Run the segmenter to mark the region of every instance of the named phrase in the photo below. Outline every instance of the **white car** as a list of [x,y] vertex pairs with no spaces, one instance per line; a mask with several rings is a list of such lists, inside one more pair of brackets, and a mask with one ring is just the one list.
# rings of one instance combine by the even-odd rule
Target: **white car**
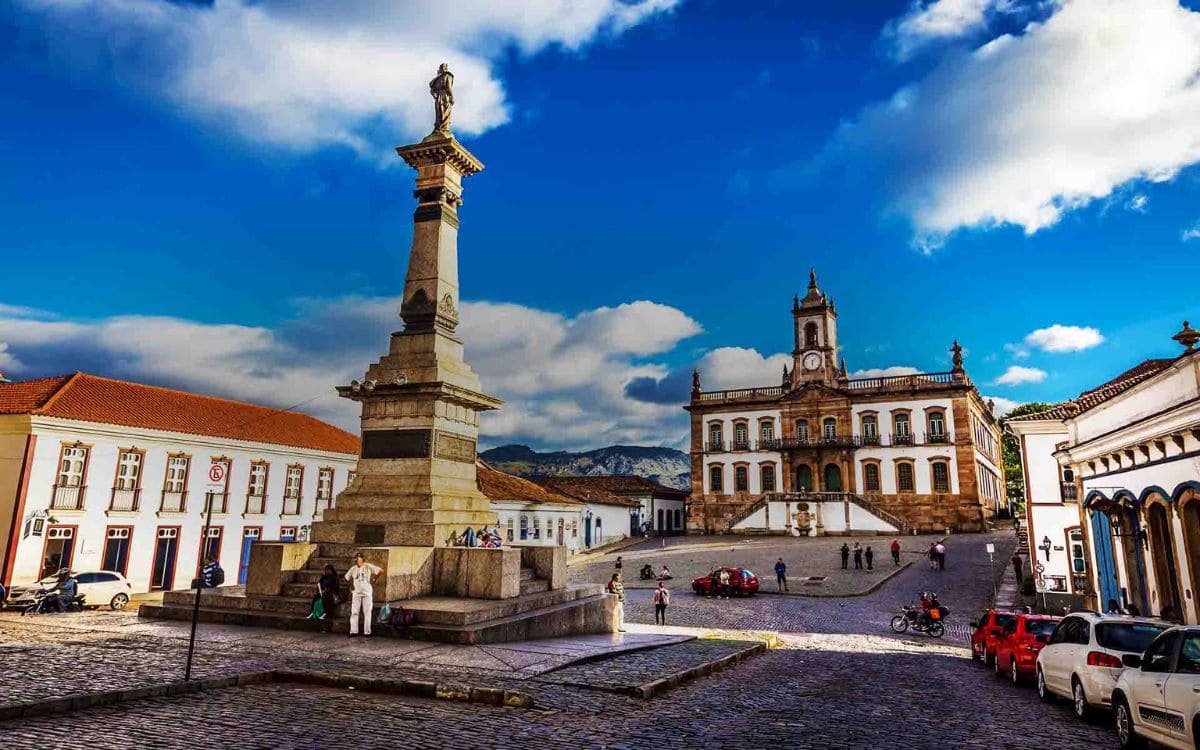
[[1123,658],[1127,668],[1122,674],[1113,693],[1114,718],[1121,748],[1144,747],[1148,738],[1168,747],[1184,750],[1200,749],[1200,627],[1175,627],[1164,632],[1147,648],[1142,656],[1131,655]]
[[1077,612],[1064,617],[1058,624],[1045,647],[1039,652],[1036,664],[1036,683],[1039,696],[1045,701],[1053,701],[1059,696],[1070,698],[1076,718],[1086,721],[1097,707],[1110,708],[1112,692],[1121,673],[1125,668],[1121,658],[1127,654],[1140,654],[1161,633],[1172,625],[1161,620],[1120,615],[1103,615],[1092,612]]
[[[84,595],[84,605],[97,607],[107,605],[113,610],[120,610],[129,604],[133,586],[119,573],[111,571],[88,571],[75,574],[79,593]],[[23,607],[33,603],[38,590],[52,588],[57,585],[57,574],[28,585],[13,585],[9,590],[5,605],[11,607]]]

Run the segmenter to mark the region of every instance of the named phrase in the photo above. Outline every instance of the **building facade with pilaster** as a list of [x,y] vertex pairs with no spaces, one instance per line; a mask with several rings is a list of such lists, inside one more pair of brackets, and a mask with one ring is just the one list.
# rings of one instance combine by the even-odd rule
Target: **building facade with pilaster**
[[[1064,584],[1090,608],[1105,610],[1116,608],[1193,624],[1200,623],[1200,467],[1200,350],[1196,349],[1200,334],[1187,325],[1173,337],[1187,349],[1175,359],[1148,359],[1106,383],[1046,411],[1010,420],[1010,428],[1021,440],[1022,459],[1027,470],[1027,490],[1031,502],[1050,492],[1053,480],[1059,481],[1061,503],[1077,510],[1073,524],[1060,532],[1058,521],[1046,522],[1040,515],[1042,503],[1031,504],[1031,546],[1036,547],[1048,536],[1055,551],[1059,534],[1064,532],[1072,568]],[[1044,467],[1045,481],[1037,479],[1038,466]],[[1071,545],[1072,533],[1080,545]]]
[[[948,372],[851,379],[839,354],[836,307],[811,274],[806,295],[793,301],[793,347],[791,367],[785,367],[779,385],[712,391],[702,389],[702,373],[694,373],[692,396],[686,408],[691,414],[691,497],[689,529],[714,533],[727,532],[763,507],[779,502],[841,502],[849,520],[852,504],[884,520],[899,531],[979,530],[996,514],[1005,510],[999,428],[991,405],[983,400],[963,367],[962,348],[954,342],[952,369]],[[822,533],[824,523],[817,517],[814,533]]]

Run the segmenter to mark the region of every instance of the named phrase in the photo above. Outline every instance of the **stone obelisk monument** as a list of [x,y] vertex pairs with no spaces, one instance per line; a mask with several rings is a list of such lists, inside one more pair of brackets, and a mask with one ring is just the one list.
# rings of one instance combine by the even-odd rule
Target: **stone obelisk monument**
[[[337,505],[313,526],[312,539],[315,543],[349,543],[362,547],[406,547],[426,550],[453,545],[466,529],[497,525],[497,516],[477,487],[475,459],[480,412],[498,408],[502,402],[483,393],[479,379],[465,361],[462,341],[457,337],[459,298],[457,242],[463,179],[482,171],[483,165],[450,132],[450,116],[453,103],[453,75],[443,63],[429,87],[435,101],[435,130],[418,143],[397,148],[398,155],[417,171],[413,236],[400,313],[405,327],[391,335],[389,352],[368,368],[363,379],[338,388],[339,395],[361,402],[362,448],[353,484],[337,498]],[[429,590],[414,578],[394,593],[419,594]],[[430,555],[409,551],[414,569],[426,564]],[[392,576],[399,560],[392,559]]]

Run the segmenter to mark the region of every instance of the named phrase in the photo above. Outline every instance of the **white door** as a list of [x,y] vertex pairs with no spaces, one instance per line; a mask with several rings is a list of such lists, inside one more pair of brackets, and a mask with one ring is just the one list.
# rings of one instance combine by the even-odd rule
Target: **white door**
[[1192,709],[1200,700],[1200,635],[1189,633],[1184,636],[1178,654],[1174,671],[1167,675],[1164,691],[1164,707],[1170,742],[1180,747],[1190,747],[1191,731],[1188,721]]
[[1178,633],[1170,632],[1158,637],[1144,652],[1142,665],[1135,679],[1130,681],[1132,707],[1137,723],[1147,735],[1157,739],[1161,739],[1170,735],[1169,723],[1164,704],[1164,687],[1170,671],[1172,659],[1178,639]]

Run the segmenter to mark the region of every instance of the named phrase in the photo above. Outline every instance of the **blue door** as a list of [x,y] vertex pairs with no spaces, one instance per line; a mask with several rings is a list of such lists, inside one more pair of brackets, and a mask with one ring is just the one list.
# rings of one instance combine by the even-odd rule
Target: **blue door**
[[1103,612],[1107,610],[1109,602],[1114,600],[1121,604],[1121,598],[1115,568],[1113,544],[1110,519],[1104,512],[1092,511],[1092,535],[1095,548],[1098,568],[1097,575],[1100,588],[1100,600],[1099,604]]
[[251,547],[259,538],[261,531],[258,527],[245,528],[239,562],[238,585],[244,585],[247,580]]

